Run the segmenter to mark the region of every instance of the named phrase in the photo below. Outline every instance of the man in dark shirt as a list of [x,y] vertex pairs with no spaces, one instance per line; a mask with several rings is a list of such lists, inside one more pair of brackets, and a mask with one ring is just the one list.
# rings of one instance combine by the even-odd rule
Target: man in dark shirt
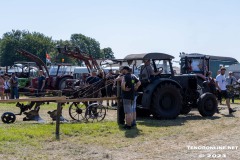
[[131,128],[133,121],[133,102],[135,95],[135,91],[137,90],[141,83],[140,82],[136,77],[131,75],[130,70],[131,69],[127,66],[123,67],[122,71],[124,75],[124,76],[122,79],[121,87],[122,89],[122,93],[123,103],[126,120],[126,125],[123,127],[126,129],[131,129]]
[[16,77],[15,73],[12,73],[12,75],[10,79],[11,94],[11,99],[16,99],[14,98],[19,99],[18,86],[18,77]]
[[93,69],[91,73],[91,77],[90,75],[86,80],[86,83],[89,84],[93,84],[99,81],[100,79],[97,75],[97,71]]
[[99,90],[101,85],[100,81],[101,83],[101,79],[97,76],[97,71],[93,69],[91,73],[91,77],[90,75],[86,80],[86,83],[90,85],[90,90],[89,88],[87,94],[89,94],[91,98],[95,98],[99,97],[99,92],[100,92]]
[[41,92],[43,91],[45,87],[45,83],[46,79],[44,75],[43,76],[43,71],[41,70],[39,71],[38,84],[38,91]]

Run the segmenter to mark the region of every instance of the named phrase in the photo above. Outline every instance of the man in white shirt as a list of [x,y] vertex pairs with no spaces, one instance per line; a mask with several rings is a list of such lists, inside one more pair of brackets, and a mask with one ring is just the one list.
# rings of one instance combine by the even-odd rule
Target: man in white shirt
[[226,69],[223,67],[222,66],[221,71],[219,75],[217,75],[216,80],[216,87],[218,88],[219,92],[219,94],[223,97],[225,97],[227,106],[229,110],[229,114],[234,113],[232,112],[236,112],[236,110],[233,110],[230,106],[230,99],[229,99],[230,97],[227,91],[226,85],[227,85],[225,74]]

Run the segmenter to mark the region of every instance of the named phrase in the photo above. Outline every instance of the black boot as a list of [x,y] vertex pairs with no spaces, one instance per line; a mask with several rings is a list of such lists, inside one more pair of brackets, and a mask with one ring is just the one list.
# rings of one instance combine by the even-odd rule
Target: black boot
[[229,114],[234,113],[232,112],[236,112],[237,111],[231,108],[229,108]]

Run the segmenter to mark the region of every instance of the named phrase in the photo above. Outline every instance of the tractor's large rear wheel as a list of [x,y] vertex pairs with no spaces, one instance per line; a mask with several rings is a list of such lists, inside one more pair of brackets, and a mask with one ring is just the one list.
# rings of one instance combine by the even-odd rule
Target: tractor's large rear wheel
[[180,93],[180,90],[175,86],[171,84],[164,84],[157,88],[152,97],[152,102],[151,111],[154,117],[164,119],[173,119],[177,117],[180,113],[180,112],[182,105],[182,97]]

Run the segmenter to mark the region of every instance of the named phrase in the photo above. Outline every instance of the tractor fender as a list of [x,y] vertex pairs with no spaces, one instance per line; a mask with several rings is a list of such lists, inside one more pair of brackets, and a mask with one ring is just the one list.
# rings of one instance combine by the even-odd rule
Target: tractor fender
[[207,80],[205,76],[201,74],[196,74],[197,80],[198,81],[198,85],[202,88],[202,91],[200,91],[200,94],[208,92],[210,92],[210,89],[208,85]]
[[56,84],[57,86],[59,82],[63,79],[73,79],[73,76],[69,75],[63,75],[65,76],[58,77],[57,80],[57,84]]
[[203,81],[201,82],[206,81],[206,77],[204,75],[200,74],[196,74],[197,79]]
[[153,92],[154,92],[159,85],[167,83],[170,83],[176,86],[178,86],[176,87],[182,89],[181,85],[177,82],[171,79],[165,78],[160,78],[162,79],[158,79],[154,81],[145,88],[143,93],[142,100],[142,108],[149,109],[150,109],[150,108],[152,97]]

